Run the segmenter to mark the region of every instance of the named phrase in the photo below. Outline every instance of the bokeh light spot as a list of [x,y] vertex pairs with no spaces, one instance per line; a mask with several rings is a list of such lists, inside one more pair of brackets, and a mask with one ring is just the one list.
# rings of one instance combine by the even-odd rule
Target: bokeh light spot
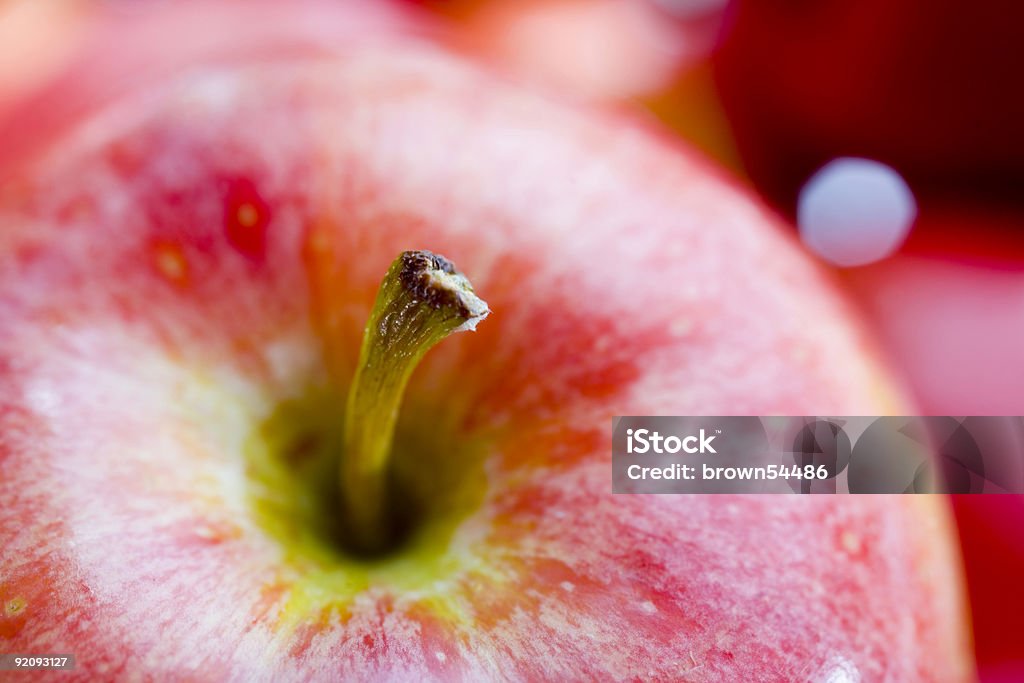
[[860,158],[840,158],[831,161],[814,174],[801,190],[798,203],[797,220],[801,238],[810,249],[827,261],[845,267],[865,265],[885,258],[898,249],[907,237],[917,213],[916,202],[908,185],[896,171],[882,163]]

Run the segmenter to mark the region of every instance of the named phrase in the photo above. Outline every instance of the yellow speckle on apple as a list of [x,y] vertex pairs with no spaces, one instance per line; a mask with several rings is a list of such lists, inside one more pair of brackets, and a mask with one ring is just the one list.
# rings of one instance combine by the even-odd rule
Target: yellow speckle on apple
[[155,257],[156,265],[161,274],[171,281],[177,283],[181,283],[185,281],[188,270],[188,264],[186,259],[180,248],[176,245],[166,244],[159,244],[155,250]]
[[842,548],[848,553],[852,555],[858,554],[861,549],[861,540],[858,534],[851,531],[846,531],[841,534],[840,541]]
[[24,598],[20,597],[16,597],[11,599],[6,606],[5,610],[8,616],[12,617],[17,615],[24,610],[27,604]]
[[258,224],[260,218],[259,211],[252,203],[243,203],[238,208],[236,212],[236,218],[238,225],[246,228],[250,228]]

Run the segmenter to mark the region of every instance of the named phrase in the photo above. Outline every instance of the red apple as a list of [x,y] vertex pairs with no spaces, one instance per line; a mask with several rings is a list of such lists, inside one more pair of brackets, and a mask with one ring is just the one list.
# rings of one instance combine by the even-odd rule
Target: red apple
[[[892,360],[904,374],[922,410],[928,414],[1024,415],[1024,359],[1019,352],[1024,341],[1024,323],[1020,315],[1024,286],[1024,217],[979,206],[924,206],[918,224],[901,254],[871,266],[847,271],[843,276],[851,292],[863,307]],[[954,502],[964,552],[979,667],[983,673],[1016,664],[1024,669],[1021,635],[1024,631],[1024,596],[1015,585],[1024,568],[1024,496],[957,496]],[[1019,453],[1024,433],[1010,428],[990,447]]]
[[601,102],[626,100],[645,96],[665,88],[680,72],[707,54],[715,34],[714,25],[693,26],[674,22],[652,3],[629,0],[473,0],[469,2],[438,5],[452,20],[452,42],[524,80],[577,98]]
[[843,274],[844,283],[868,316],[893,363],[915,395],[916,402],[926,414],[957,414],[1024,415],[1024,397],[1019,390],[1024,378],[1024,361],[1019,353],[1024,327],[1020,314],[1021,296],[1024,291],[1024,217],[980,205],[944,205],[933,202],[924,203],[906,244],[895,256],[864,267],[846,270]]
[[[230,680],[598,679],[960,681],[972,678],[958,568],[942,498],[611,495],[610,418],[617,414],[867,414],[905,411],[861,329],[825,274],[799,251],[769,215],[690,153],[624,121],[568,107],[501,83],[424,42],[371,26],[365,7],[164,4],[97,21],[105,27],[59,78],[5,120],[36,123],[2,145],[0,218],[0,651],[76,654],[75,680],[128,678]],[[346,393],[377,284],[396,253],[421,246],[451,255],[495,311],[478,332],[451,340],[427,356],[409,386],[394,441],[394,469],[419,513],[405,542],[375,559],[356,557],[338,539],[337,471]]]
[[1024,91],[1019,84],[1024,55],[1020,48],[1024,5],[1010,0],[971,2],[964,0],[819,0],[815,2],[779,2],[775,0],[734,0],[715,59],[718,84],[744,163],[758,186],[788,210],[805,180],[822,165],[836,156],[869,157],[895,167],[915,189],[927,188],[939,194],[1001,195],[1019,203],[1024,170],[1024,139],[1019,130],[1024,114]]
[[495,0],[458,0],[423,3],[446,19],[445,38],[449,44],[521,82],[556,93],[562,98],[579,100],[606,107],[638,110],[650,115],[708,155],[733,169],[740,166],[715,89],[709,54],[719,33],[725,0]]
[[979,674],[983,683],[1008,683],[1021,680],[1024,675],[1024,654],[1019,634],[1024,633],[1024,597],[1017,588],[1020,576],[1024,573],[1024,541],[1021,537],[1021,528],[1024,523],[1024,495],[1001,496],[953,496],[954,508],[963,550],[965,570],[969,592]]

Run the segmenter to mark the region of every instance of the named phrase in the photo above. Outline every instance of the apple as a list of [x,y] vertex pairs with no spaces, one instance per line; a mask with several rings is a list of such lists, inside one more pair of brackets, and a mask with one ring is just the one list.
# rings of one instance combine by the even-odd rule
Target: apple
[[695,25],[673,21],[653,3],[623,0],[473,0],[469,2],[438,3],[435,9],[445,14],[450,23],[450,37],[453,44],[534,85],[560,91],[565,95],[596,102],[622,101],[645,96],[663,89],[683,70],[706,55],[715,36],[715,26],[706,21]]
[[957,524],[962,545],[971,606],[979,674],[984,683],[1019,681],[1024,673],[1024,660],[1019,635],[1024,629],[1024,599],[1014,587],[1024,569],[1024,542],[1019,531],[1024,520],[1024,497],[1017,495],[995,496],[953,496]]
[[[4,114],[2,126],[26,125],[0,148],[0,651],[75,654],[78,667],[54,680],[155,679],[250,680],[595,679],[965,681],[973,678],[960,577],[944,499],[929,497],[647,496],[611,494],[610,419],[617,414],[877,414],[909,412],[850,307],[771,216],[692,152],[619,117],[596,114],[511,86],[390,22],[369,6],[171,3],[129,9],[97,6],[95,35],[56,78]],[[450,256],[494,312],[474,333],[458,334],[429,353],[411,376],[391,433],[366,437],[390,439],[383,514],[406,525],[374,548],[352,546],[346,528],[352,492],[379,501],[377,483],[362,490],[344,470],[353,428],[345,414],[384,414],[346,407],[348,388],[365,368],[364,327],[396,255],[420,248]],[[403,325],[369,325],[365,335],[401,334]]]
[[934,200],[923,202],[906,244],[892,257],[867,266],[843,271],[842,282],[866,315],[883,346],[913,392],[917,403],[926,414],[1024,415],[1024,398],[1019,389],[1024,379],[1024,363],[1019,352],[1024,329],[1019,313],[1020,296],[1024,282],[1024,217],[986,205],[941,203]]
[[445,20],[441,36],[451,47],[485,62],[508,77],[537,88],[557,93],[560,98],[581,101],[608,108],[630,109],[649,115],[709,156],[732,169],[739,169],[739,162],[715,88],[710,55],[719,33],[725,0],[465,0],[428,2],[422,3]]

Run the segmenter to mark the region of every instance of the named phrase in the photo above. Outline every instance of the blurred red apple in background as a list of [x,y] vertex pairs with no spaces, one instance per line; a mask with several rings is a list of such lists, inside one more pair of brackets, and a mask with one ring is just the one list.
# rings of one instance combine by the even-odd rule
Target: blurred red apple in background
[[844,271],[843,279],[877,327],[896,368],[902,371],[926,414],[967,414],[1024,415],[1024,359],[1019,350],[1024,335],[1024,257],[1023,218],[977,205],[953,207],[932,202],[924,205],[901,253],[868,266]]
[[495,0],[436,0],[421,3],[446,21],[446,43],[517,80],[557,94],[561,99],[573,99],[608,108],[630,109],[633,115],[648,113],[702,151],[730,168],[739,168],[735,150],[716,95],[709,56],[718,36],[724,0]]
[[1024,541],[1021,537],[1021,530],[1024,525],[1024,496],[954,496],[953,500],[961,539],[973,615],[974,637],[980,676],[983,683],[1010,683],[1024,678],[1024,655],[1021,650],[1021,635],[1024,631],[1024,596],[1019,588],[1020,579],[1024,571]]
[[[227,680],[337,678],[591,678],[956,681],[971,679],[957,566],[943,499],[875,496],[847,498],[616,496],[610,494],[610,418],[616,414],[880,414],[904,411],[855,318],[829,281],[768,215],[707,165],[622,119],[594,115],[506,85],[398,29],[369,6],[203,3],[96,9],[97,30],[62,73],[4,115],[0,165],[0,495],[0,647],[3,651],[76,653],[80,680],[141,676]],[[342,407],[376,285],[398,251],[423,245],[453,256],[495,310],[481,329],[431,353],[414,378],[398,425],[393,466],[421,512],[406,543],[374,559],[356,557],[336,538]]]
[[[890,357],[892,367],[900,370],[925,414],[965,414],[1024,415],[1024,357],[1020,352],[1024,329],[1024,217],[978,205],[942,205],[933,201],[923,207],[915,228],[899,255],[867,267],[844,271],[843,280],[868,315]],[[976,648],[983,681],[1007,681],[1024,672],[1024,653],[1021,648],[1024,631],[1024,593],[1017,587],[1024,570],[1024,496],[958,496],[954,498],[971,599]],[[1007,452],[1019,452],[1019,443],[1007,443]]]
[[800,186],[818,167],[836,156],[862,156],[886,163],[904,175],[916,191],[998,196],[1019,202],[1024,175],[1024,90],[1019,86],[1024,57],[1021,46],[1024,5],[1008,0],[978,3],[965,0],[823,0],[816,2],[764,0],[734,0],[714,58],[718,85],[745,166],[761,190],[789,212]]

